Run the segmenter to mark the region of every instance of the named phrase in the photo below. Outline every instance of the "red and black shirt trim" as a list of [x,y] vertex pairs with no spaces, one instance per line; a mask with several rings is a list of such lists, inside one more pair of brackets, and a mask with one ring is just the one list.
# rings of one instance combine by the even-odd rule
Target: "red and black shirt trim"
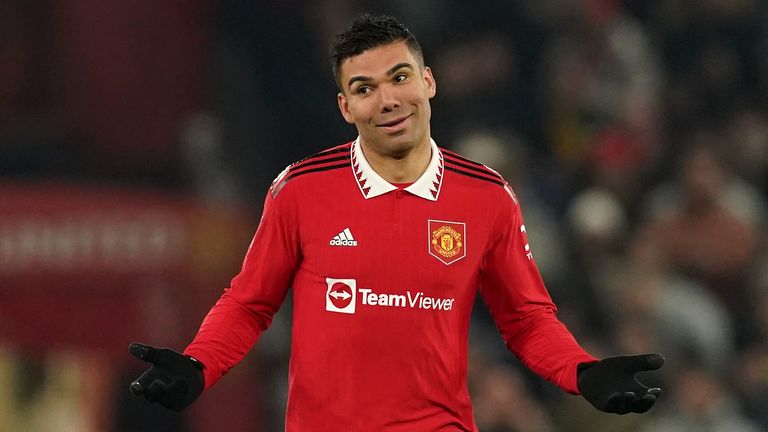
[[445,170],[473,178],[490,182],[498,185],[504,187],[507,183],[499,174],[480,163],[473,161],[448,150],[441,149],[444,156]]
[[350,151],[351,143],[343,145],[314,154],[290,165],[274,180],[270,189],[273,199],[289,181],[301,175],[343,168],[348,168],[350,165]]

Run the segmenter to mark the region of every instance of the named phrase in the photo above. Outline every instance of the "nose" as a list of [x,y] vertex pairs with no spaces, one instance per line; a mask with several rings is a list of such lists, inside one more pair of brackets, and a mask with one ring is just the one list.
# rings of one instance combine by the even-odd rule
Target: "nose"
[[381,112],[389,112],[395,110],[399,105],[399,101],[397,97],[397,91],[390,86],[386,85],[379,86],[379,96],[380,100]]

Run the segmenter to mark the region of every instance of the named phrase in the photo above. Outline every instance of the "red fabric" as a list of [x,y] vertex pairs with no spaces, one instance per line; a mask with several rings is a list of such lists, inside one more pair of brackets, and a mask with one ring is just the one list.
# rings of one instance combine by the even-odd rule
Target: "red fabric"
[[[277,195],[268,194],[262,219],[240,273],[206,317],[197,336],[185,351],[205,363],[206,389],[214,385],[218,379],[246,355],[279,308],[290,286],[294,291],[293,330],[286,431],[426,431],[449,430],[476,431],[466,382],[468,331],[473,304],[480,288],[509,348],[529,367],[567,392],[576,393],[576,363],[595,360],[580,347],[555,315],[555,308],[541,280],[534,261],[528,257],[519,206],[509,188],[446,170],[438,200],[432,201],[398,190],[365,200],[356,182],[352,170],[337,161],[312,165],[313,172],[291,178],[291,171],[276,180]],[[461,247],[467,256],[444,261],[432,255],[434,231],[428,221],[450,221],[443,225],[463,226],[463,236],[445,240],[448,247]],[[338,294],[338,307],[346,307],[345,295],[354,292],[354,314],[328,311],[329,292]],[[348,228],[357,244],[353,246],[334,246],[328,242]],[[355,280],[356,286],[346,291],[329,287],[326,278]],[[432,298],[424,309],[416,299]]]

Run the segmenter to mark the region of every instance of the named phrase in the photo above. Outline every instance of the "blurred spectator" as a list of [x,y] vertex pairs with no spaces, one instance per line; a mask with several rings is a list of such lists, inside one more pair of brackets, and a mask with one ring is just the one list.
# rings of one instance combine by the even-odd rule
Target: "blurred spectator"
[[[699,364],[714,372],[725,373],[728,369],[734,350],[734,335],[731,317],[720,301],[702,286],[683,276],[675,273],[670,267],[669,256],[662,248],[663,242],[657,233],[640,231],[635,237],[629,248],[626,267],[616,273],[613,282],[605,296],[601,296],[608,304],[604,308],[612,312],[612,322],[631,324],[632,320],[642,323],[638,327],[650,330],[646,345],[655,346],[674,362]],[[627,331],[629,326],[620,336],[619,342],[630,352],[642,353],[644,346],[636,346],[645,338]]]
[[586,1],[571,3],[578,6],[568,18],[561,18],[561,26],[553,32],[556,36],[547,50],[548,55],[545,64],[546,74],[541,86],[546,100],[546,124],[554,156],[567,169],[577,172],[588,162],[599,134],[611,128],[619,127],[629,131],[633,139],[626,143],[637,147],[631,151],[650,156],[656,151],[658,128],[657,112],[661,87],[661,76],[650,41],[638,22],[618,7],[618,1]]
[[723,163],[723,159],[708,141],[716,138],[703,131],[695,140],[692,146],[683,156],[679,178],[663,185],[650,197],[651,212],[649,224],[656,230],[670,256],[673,265],[685,274],[700,282],[723,302],[734,316],[738,316],[746,302],[745,272],[753,261],[758,245],[757,238],[762,220],[763,202],[755,188],[734,176]]
[[603,189],[614,197],[623,209],[626,218],[625,223],[632,226],[637,222],[638,208],[642,200],[642,196],[647,186],[648,176],[652,171],[652,164],[654,157],[650,149],[640,143],[640,139],[635,132],[619,125],[608,125],[596,132],[587,154],[589,161],[585,164],[587,171],[586,181],[593,188]]
[[480,0],[471,4],[455,3],[450,4],[440,3],[435,15],[440,21],[430,20],[441,32],[441,37],[435,39],[425,54],[429,65],[439,72],[435,78],[441,88],[434,102],[441,108],[434,110],[432,121],[436,141],[450,148],[455,147],[454,141],[469,131],[489,129],[494,130],[510,130],[525,139],[530,152],[539,153],[546,143],[539,140],[542,114],[536,94],[537,87],[531,84],[539,79],[538,59],[542,56],[547,33],[527,19],[522,2],[501,2],[493,0]]
[[563,289],[568,293],[565,304],[566,308],[575,306],[584,323],[588,325],[595,334],[601,337],[607,337],[606,320],[609,314],[606,309],[613,307],[600,299],[604,294],[606,285],[610,283],[610,277],[616,273],[627,230],[627,218],[625,210],[614,195],[602,188],[595,186],[584,190],[573,198],[563,218],[568,228],[569,249],[571,253],[568,280]]
[[567,220],[574,234],[576,242],[587,256],[589,260],[597,261],[616,254],[621,250],[626,233],[628,220],[626,213],[620,202],[611,192],[598,187],[594,187],[585,190],[576,195],[572,201],[566,214]]
[[221,205],[238,203],[245,194],[239,186],[239,179],[233,169],[232,164],[225,156],[223,146],[223,134],[220,121],[216,116],[208,112],[199,112],[189,117],[183,124],[180,138],[182,155],[188,169],[189,181],[198,196],[211,203]]
[[435,138],[450,143],[451,138],[462,134],[466,130],[515,126],[521,123],[515,116],[520,110],[513,101],[519,100],[515,93],[519,85],[517,55],[505,34],[484,29],[476,31],[467,38],[449,45],[432,60],[437,71],[442,71],[436,78],[442,90],[438,98],[441,108],[447,112],[435,116],[436,123],[434,129],[442,135]]
[[732,370],[734,375],[735,391],[744,405],[746,415],[760,426],[760,430],[768,430],[768,346],[763,339],[762,343],[756,342],[746,348],[738,357]]
[[766,249],[756,261],[754,266],[747,276],[748,280],[748,301],[745,305],[745,312],[748,312],[749,320],[752,326],[750,330],[749,338],[749,342],[768,343],[768,275],[765,271],[768,260],[768,249]]
[[475,351],[472,357],[473,372],[468,379],[474,407],[475,423],[482,432],[554,432],[555,430],[545,408],[534,398],[518,370],[504,364],[497,362],[493,359],[485,359]]
[[[752,0],[730,2],[718,0],[701,2],[675,1],[652,2],[649,27],[654,30],[662,48],[662,58],[666,67],[669,81],[667,108],[669,124],[685,129],[703,120],[710,122],[725,119],[739,102],[755,97],[754,91],[758,81],[763,79],[757,71],[762,60],[756,40],[764,23],[759,9],[765,10],[765,3]],[[671,135],[673,147],[679,137]],[[674,128],[670,132],[675,133]]]
[[759,187],[764,191],[768,188],[768,116],[757,108],[748,107],[736,111],[729,122],[727,130],[727,140],[725,144],[729,149],[728,158],[733,165],[735,172],[749,182]]
[[760,428],[743,415],[738,401],[718,377],[704,369],[698,368],[689,363],[677,370],[676,379],[670,384],[671,394],[666,399],[665,407],[660,414],[651,419],[645,427],[640,430],[644,432],[759,432]]
[[761,256],[756,262],[749,275],[749,314],[751,327],[743,347],[733,361],[734,365],[731,369],[736,392],[743,402],[747,415],[761,426],[763,430],[768,430],[768,275],[765,271],[768,256],[764,250]]

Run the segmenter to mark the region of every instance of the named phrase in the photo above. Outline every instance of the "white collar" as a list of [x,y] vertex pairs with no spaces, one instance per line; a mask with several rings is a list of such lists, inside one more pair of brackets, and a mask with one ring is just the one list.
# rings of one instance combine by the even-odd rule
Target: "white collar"
[[[358,185],[361,192],[366,199],[372,198],[399,189],[385,180],[370,166],[363,153],[360,143],[360,137],[358,137],[351,147],[351,165]],[[444,167],[443,156],[435,142],[430,137],[431,151],[431,159],[424,173],[413,183],[404,189],[406,191],[422,198],[432,201],[437,201],[441,187]]]

